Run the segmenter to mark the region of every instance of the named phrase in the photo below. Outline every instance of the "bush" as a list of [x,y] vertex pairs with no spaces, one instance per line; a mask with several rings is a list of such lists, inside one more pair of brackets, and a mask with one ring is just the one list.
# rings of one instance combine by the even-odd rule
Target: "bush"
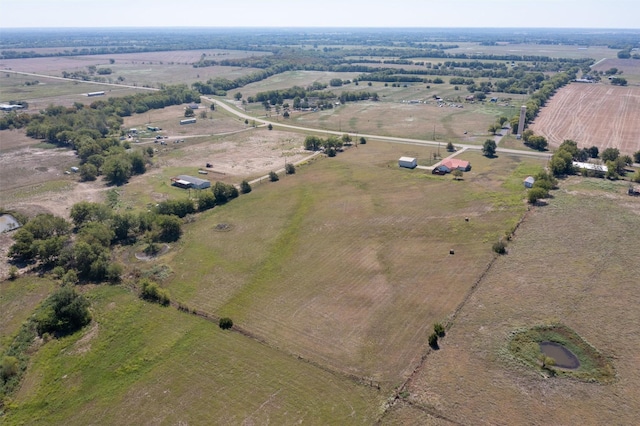
[[160,288],[156,283],[147,279],[143,279],[141,282],[141,288],[140,297],[144,300],[150,301],[151,302],[158,303],[163,306],[167,306],[170,304],[170,300],[168,292],[164,289]]
[[435,332],[430,335],[429,336],[428,340],[429,346],[433,348],[433,349],[437,349],[439,348],[438,341],[438,336]]
[[360,137],[360,144],[366,144],[367,142],[366,138],[362,137]]
[[17,279],[18,275],[18,269],[15,265],[11,265],[9,269],[9,278],[10,280],[14,280]]
[[439,337],[444,337],[445,333],[445,329],[443,325],[440,323],[435,323],[434,326],[434,330],[435,334]]
[[252,189],[249,183],[245,180],[244,179],[241,183],[240,188],[241,188],[241,192],[244,194],[250,193],[252,190]]
[[269,174],[269,178],[271,182],[275,182],[279,180],[278,174],[272,171]]
[[498,254],[506,254],[507,250],[506,249],[506,243],[502,240],[500,240],[495,243],[494,243],[492,248],[494,252],[495,252]]
[[231,329],[233,326],[233,320],[227,317],[221,317],[219,321],[219,327],[224,330]]
[[530,204],[534,204],[539,200],[547,197],[548,195],[548,191],[543,188],[538,186],[538,187],[531,188],[528,193],[528,201]]
[[90,303],[84,296],[79,294],[71,287],[67,286],[63,286],[49,297],[45,302],[42,307],[35,315],[36,328],[39,335],[46,333],[59,334],[66,334],[71,333],[79,329],[88,324],[91,320],[91,316],[88,308]]
[[292,163],[287,163],[285,167],[285,170],[286,174],[295,174],[296,170],[295,165]]

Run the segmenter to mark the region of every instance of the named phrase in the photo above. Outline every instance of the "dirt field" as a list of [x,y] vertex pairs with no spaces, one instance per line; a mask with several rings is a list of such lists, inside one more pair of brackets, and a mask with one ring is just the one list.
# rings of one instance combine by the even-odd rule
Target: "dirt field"
[[623,153],[631,155],[640,149],[640,121],[636,118],[640,117],[640,88],[612,86],[606,83],[596,84],[587,84],[573,83],[559,90],[541,111],[531,129],[547,138],[551,147],[558,147],[566,138],[576,141],[579,147],[598,146],[601,151],[608,147],[617,148]]
[[[442,342],[441,349],[430,354],[425,364],[407,389],[413,407],[459,424],[574,424],[578,422],[589,425],[610,423],[613,418],[617,424],[635,424],[639,415],[640,376],[637,367],[640,362],[640,337],[633,331],[640,320],[637,307],[640,302],[636,286],[639,269],[640,250],[636,242],[640,236],[640,203],[624,194],[625,184],[592,179],[571,178],[545,207],[534,208],[518,231],[507,255],[498,259],[473,295],[466,303]],[[616,382],[609,385],[580,382],[576,380],[544,377],[539,372],[516,361],[505,349],[511,334],[516,329],[559,321],[570,327],[612,361],[617,374]],[[576,221],[577,216],[590,219]]]

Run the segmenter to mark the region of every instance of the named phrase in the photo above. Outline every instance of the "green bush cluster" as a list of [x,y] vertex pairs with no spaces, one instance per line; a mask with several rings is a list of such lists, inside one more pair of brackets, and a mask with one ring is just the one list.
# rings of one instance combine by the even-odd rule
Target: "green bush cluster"
[[168,291],[158,286],[158,284],[148,279],[143,279],[139,282],[140,292],[140,298],[152,302],[157,303],[163,306],[168,306],[170,303],[170,299]]

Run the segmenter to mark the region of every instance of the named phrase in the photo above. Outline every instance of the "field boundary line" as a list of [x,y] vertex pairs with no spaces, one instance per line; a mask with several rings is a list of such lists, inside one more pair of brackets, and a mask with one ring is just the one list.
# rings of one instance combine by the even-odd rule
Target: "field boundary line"
[[[457,424],[438,413],[434,413],[429,408],[421,406],[420,404],[412,403],[406,400],[401,396],[424,367],[428,357],[435,350],[430,347],[421,356],[420,360],[414,369],[404,382],[396,390],[392,401],[387,405],[378,422],[378,425],[382,420],[395,405],[399,401],[404,401],[415,407],[420,409],[431,415]],[[456,308],[449,316],[445,323],[445,328],[447,331],[452,328],[457,317],[478,288],[496,261],[501,255],[493,253],[494,255],[478,278],[475,281]],[[526,219],[531,211],[529,207],[521,216],[508,238],[512,240],[520,226]]]

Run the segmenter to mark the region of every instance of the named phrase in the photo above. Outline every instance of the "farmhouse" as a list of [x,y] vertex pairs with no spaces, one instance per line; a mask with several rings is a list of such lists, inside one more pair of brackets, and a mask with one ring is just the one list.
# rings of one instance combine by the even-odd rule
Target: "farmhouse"
[[186,119],[180,120],[180,125],[183,125],[196,123],[196,118],[190,118]]
[[181,188],[186,189],[190,188],[199,189],[205,189],[211,187],[210,181],[203,179],[187,175],[180,175],[171,179],[172,185]]
[[413,168],[417,167],[417,158],[407,157],[402,156],[398,161],[399,167],[404,168],[408,168],[413,169]]
[[464,172],[469,171],[471,170],[471,166],[469,161],[462,160],[453,158],[449,159],[447,159],[443,161],[442,161],[441,165],[445,166],[447,168],[451,171],[455,169],[457,169]]

